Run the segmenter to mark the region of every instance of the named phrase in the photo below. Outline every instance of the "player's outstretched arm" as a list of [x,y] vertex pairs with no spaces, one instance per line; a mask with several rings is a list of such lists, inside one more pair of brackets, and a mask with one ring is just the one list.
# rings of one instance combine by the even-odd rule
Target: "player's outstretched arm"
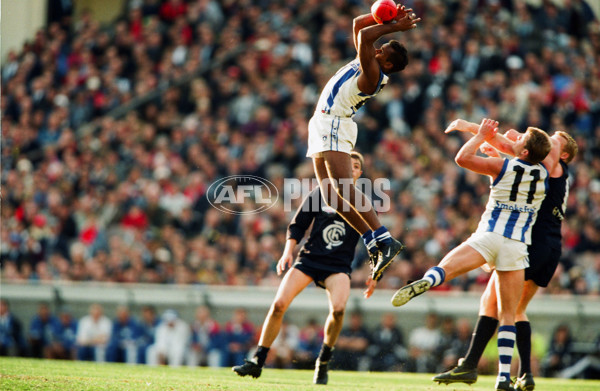
[[296,239],[289,238],[291,239],[287,239],[285,247],[282,255],[278,262],[276,267],[277,275],[281,275],[286,269],[291,267],[293,260],[293,253],[294,249],[297,244]]
[[[397,14],[395,18],[389,22],[384,24],[378,25],[371,13],[360,15],[353,19],[353,32],[354,44],[357,51],[359,50],[359,43],[358,36],[360,31],[371,26],[379,27],[374,30],[373,34],[380,34],[373,37],[372,44],[380,37],[387,34],[399,31],[406,31],[416,27],[416,24],[422,19],[416,18],[411,9],[407,9],[404,5],[398,4],[397,7]],[[380,28],[383,26],[388,26],[386,27]]]
[[[516,156],[514,149],[515,141],[519,134],[518,132],[511,128],[505,135],[498,133],[491,139],[487,141],[493,148],[502,153],[512,156]],[[444,132],[449,133],[455,131],[469,132],[473,134],[477,133],[479,128],[478,124],[461,119],[456,119],[450,123]],[[516,138],[512,132],[516,133],[517,137]]]
[[358,16],[353,19],[353,40],[355,47],[358,53],[358,33],[364,28],[378,24],[370,13]]
[[492,176],[494,179],[502,170],[504,159],[493,157],[488,157],[478,156],[477,152],[480,146],[485,142],[493,138],[497,133],[498,122],[490,119],[484,119],[478,129],[478,131],[459,151],[455,159],[456,163],[462,167],[478,173]]
[[561,136],[554,136],[550,138],[552,144],[552,148],[546,157],[542,162],[550,174],[554,170],[560,159],[561,151],[562,147],[560,142],[558,140]]
[[356,44],[358,53],[358,57],[361,65],[362,72],[358,79],[358,84],[359,88],[363,93],[370,94],[374,93],[379,83],[381,70],[378,62],[375,57],[377,49],[374,47],[374,43],[382,36],[388,34],[401,31],[407,31],[417,27],[417,24],[421,19],[414,16],[411,9],[404,9],[404,6],[400,6],[403,12],[398,11],[396,18],[389,23],[372,25],[359,30],[356,36]]

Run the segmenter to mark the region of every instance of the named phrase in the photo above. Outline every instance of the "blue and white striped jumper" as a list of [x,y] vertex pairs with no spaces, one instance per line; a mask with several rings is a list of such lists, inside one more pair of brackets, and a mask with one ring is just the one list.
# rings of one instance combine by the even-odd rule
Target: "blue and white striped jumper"
[[502,170],[492,184],[489,199],[476,232],[494,232],[508,238],[523,242],[531,245],[531,230],[547,190],[549,173],[543,164],[532,164],[517,158],[512,159],[505,159]]

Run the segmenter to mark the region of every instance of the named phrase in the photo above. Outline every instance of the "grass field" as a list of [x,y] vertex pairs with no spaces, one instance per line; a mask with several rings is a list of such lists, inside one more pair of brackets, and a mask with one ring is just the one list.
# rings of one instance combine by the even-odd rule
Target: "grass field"
[[[30,359],[0,358],[0,390],[45,390],[78,391],[83,390],[164,391],[211,390],[254,391],[293,390],[321,389],[326,390],[394,390],[401,391],[424,390],[452,391],[457,390],[481,391],[494,389],[494,376],[481,376],[476,384],[472,386],[462,384],[447,386],[434,384],[429,374],[348,372],[330,371],[329,386],[317,386],[312,384],[312,371],[266,369],[259,379],[237,377],[229,368],[216,369],[202,368],[179,368],[136,366],[120,364],[99,364],[84,362],[53,361]],[[587,381],[537,378],[537,391],[585,391],[600,390],[600,381]]]

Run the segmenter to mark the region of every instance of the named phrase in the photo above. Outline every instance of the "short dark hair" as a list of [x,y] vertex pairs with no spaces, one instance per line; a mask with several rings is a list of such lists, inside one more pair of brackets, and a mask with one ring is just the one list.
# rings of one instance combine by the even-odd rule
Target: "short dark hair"
[[400,43],[396,40],[392,40],[388,43],[393,50],[388,57],[388,61],[392,62],[392,66],[389,70],[389,73],[393,73],[401,71],[407,66],[409,61],[408,56],[408,52],[406,48]]

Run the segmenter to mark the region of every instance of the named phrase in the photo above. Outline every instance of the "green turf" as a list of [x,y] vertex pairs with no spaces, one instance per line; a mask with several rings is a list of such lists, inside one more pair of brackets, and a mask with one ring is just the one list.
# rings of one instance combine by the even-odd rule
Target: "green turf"
[[[54,361],[30,359],[0,358],[0,390],[65,390],[69,391],[90,390],[156,391],[217,390],[262,391],[287,390],[380,390],[391,391],[434,390],[445,391],[464,390],[474,391],[494,389],[494,376],[481,376],[476,384],[472,386],[462,384],[449,386],[439,385],[431,382],[431,374],[346,372],[338,371],[330,371],[329,384],[325,387],[312,385],[312,371],[266,369],[259,379],[237,377],[229,368],[216,369],[202,368],[179,368],[136,366],[120,364],[98,364],[85,362]],[[536,378],[537,385],[536,390],[545,391],[584,391],[600,390],[600,381],[592,381],[549,379]]]

